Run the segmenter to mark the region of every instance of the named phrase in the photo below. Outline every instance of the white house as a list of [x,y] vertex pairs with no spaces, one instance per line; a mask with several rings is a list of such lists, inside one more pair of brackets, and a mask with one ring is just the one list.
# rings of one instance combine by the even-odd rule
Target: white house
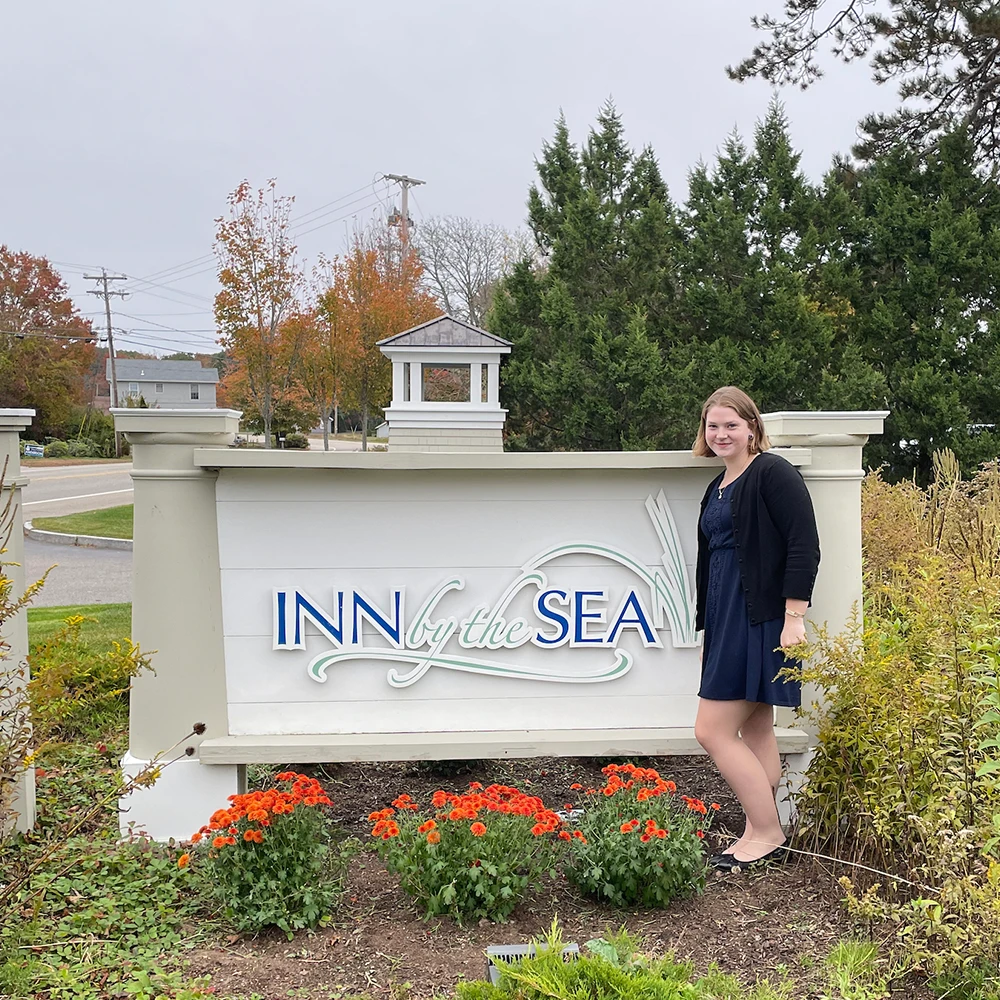
[[[116,371],[119,405],[127,405],[127,400],[141,398],[151,407],[176,409],[191,408],[216,408],[216,386],[219,380],[218,370],[213,367],[203,367],[199,361],[168,361],[118,358],[116,362]],[[106,377],[110,383],[111,373],[110,359],[106,363]]]

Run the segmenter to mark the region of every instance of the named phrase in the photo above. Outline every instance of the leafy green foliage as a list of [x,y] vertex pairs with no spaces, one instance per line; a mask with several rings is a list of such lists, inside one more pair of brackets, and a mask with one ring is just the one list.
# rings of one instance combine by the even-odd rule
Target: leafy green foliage
[[927,969],[940,971],[976,961],[992,961],[1000,944],[1000,869],[995,832],[1000,828],[1000,770],[994,764],[1000,732],[997,617],[1000,612],[1000,471],[995,462],[970,481],[961,481],[955,456],[937,456],[935,480],[926,491],[909,482],[890,487],[874,474],[864,482],[863,506],[866,600],[864,625],[835,638],[821,632],[801,677],[819,686],[827,704],[817,715],[820,742],[798,799],[803,844],[901,876],[885,894],[876,886],[862,893],[844,878],[848,907],[859,919],[892,921],[904,952]]
[[641,941],[622,931],[587,943],[584,952],[574,960],[565,960],[563,956],[564,943],[558,925],[554,923],[551,933],[536,946],[534,955],[500,967],[500,982],[496,985],[480,982],[458,983],[456,995],[459,1000],[588,1000],[786,1000],[793,995],[791,986],[783,983],[773,985],[766,981],[748,989],[733,978],[712,969],[705,977],[694,979],[692,965],[677,962],[670,956],[655,958],[643,953]]
[[331,831],[321,808],[331,803],[315,780],[289,771],[276,776],[274,787],[233,797],[230,807],[216,811],[207,825],[191,838],[198,846],[180,856],[177,865],[195,870],[205,888],[221,907],[226,920],[239,931],[257,932],[273,925],[292,937],[296,930],[315,927],[329,918],[340,893],[346,865],[356,852],[356,842],[346,841],[331,845]]
[[564,837],[570,857],[565,868],[567,875],[588,896],[619,906],[665,907],[675,898],[690,895],[704,887],[705,867],[702,837],[710,821],[711,810],[696,798],[675,796],[676,785],[662,779],[655,770],[610,764],[603,769],[608,781],[601,789],[590,789],[584,797],[582,817],[575,832]]
[[[19,912],[20,918],[0,921],[0,992],[11,990],[10,996],[43,994],[56,1000],[109,995],[116,984],[122,987],[138,970],[175,960],[178,951],[192,942],[191,928],[186,926],[196,913],[197,899],[188,886],[188,873],[178,868],[173,852],[143,839],[116,845],[100,845],[81,837],[69,840],[20,894],[23,903],[10,912]],[[13,993],[16,984],[25,992]]]
[[84,620],[81,616],[70,616],[62,629],[35,647],[29,657],[31,676],[28,689],[33,725],[42,733],[57,734],[64,738],[97,738],[108,731],[122,727],[127,719],[127,694],[133,678],[150,667],[150,661],[129,638],[112,641],[110,649],[98,652],[83,639],[81,631]]
[[439,790],[433,794],[430,810],[422,809],[405,794],[394,800],[394,807],[370,814],[376,844],[390,871],[399,874],[402,888],[420,904],[427,916],[449,915],[459,923],[477,919],[505,921],[529,887],[553,867],[552,835],[561,825],[559,818],[541,804],[541,800],[505,786],[491,785],[485,789],[473,782],[467,794],[457,795]]

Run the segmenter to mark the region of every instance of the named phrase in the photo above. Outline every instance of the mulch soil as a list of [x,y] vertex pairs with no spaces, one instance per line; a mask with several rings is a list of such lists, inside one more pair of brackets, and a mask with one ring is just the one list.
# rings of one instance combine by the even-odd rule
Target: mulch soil
[[[344,898],[330,927],[288,941],[283,935],[233,936],[215,947],[200,947],[187,954],[189,975],[211,975],[214,990],[267,998],[348,998],[359,994],[396,1000],[450,996],[456,982],[486,978],[486,946],[526,943],[545,934],[557,916],[566,942],[583,943],[621,925],[643,938],[647,951],[691,961],[701,974],[713,963],[749,985],[764,977],[776,981],[782,966],[800,987],[802,999],[821,996],[823,961],[838,940],[852,935],[836,879],[848,870],[810,859],[750,872],[710,875],[704,894],[672,903],[669,909],[624,911],[593,903],[562,878],[539,885],[505,923],[458,926],[446,918],[424,919],[374,853],[365,852],[352,863]],[[594,785],[601,781],[601,760],[536,758],[529,760],[417,763],[335,764],[303,769],[319,777],[333,799],[333,816],[346,832],[365,839],[369,833],[368,813],[386,806],[404,790],[422,803],[438,788],[460,792],[473,780],[514,785],[539,796],[553,809],[569,801],[571,783]],[[672,757],[635,760],[678,782],[678,791],[722,805],[706,844],[712,853],[742,830],[742,813],[727,786],[705,757]],[[915,998],[930,997],[917,983],[907,983],[897,995]]]

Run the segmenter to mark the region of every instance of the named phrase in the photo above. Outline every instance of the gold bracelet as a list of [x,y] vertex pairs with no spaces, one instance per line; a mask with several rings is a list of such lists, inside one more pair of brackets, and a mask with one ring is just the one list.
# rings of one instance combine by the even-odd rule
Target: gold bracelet
[[790,609],[785,609],[785,615],[795,618],[804,619],[805,617],[805,613],[801,613]]

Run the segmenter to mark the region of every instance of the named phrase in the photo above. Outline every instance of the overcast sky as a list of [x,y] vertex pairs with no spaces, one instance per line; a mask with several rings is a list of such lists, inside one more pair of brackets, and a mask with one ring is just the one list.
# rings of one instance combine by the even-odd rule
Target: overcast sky
[[[351,226],[383,215],[397,194],[376,179],[385,171],[425,179],[410,206],[413,219],[454,213],[517,228],[522,222],[535,159],[562,109],[576,141],[582,141],[603,101],[613,98],[633,146],[652,145],[675,200],[684,200],[688,169],[700,159],[709,160],[734,125],[748,137],[772,95],[766,83],[731,83],[723,69],[749,52],[756,36],[748,21],[753,11],[781,9],[773,0],[384,0],[162,0],[157,4],[119,0],[5,3],[0,38],[5,148],[0,163],[0,242],[56,261],[83,313],[104,313],[81,273],[101,267],[131,276],[128,301],[113,300],[122,346],[143,350],[213,349],[211,302],[214,292],[213,219],[224,212],[226,196],[245,176],[256,186],[277,177],[280,192],[296,196],[300,251],[307,260],[341,251]],[[892,93],[871,83],[865,63],[830,66],[827,78],[807,92],[782,92],[806,174],[819,179],[835,153],[848,151],[862,113],[894,104]]]

